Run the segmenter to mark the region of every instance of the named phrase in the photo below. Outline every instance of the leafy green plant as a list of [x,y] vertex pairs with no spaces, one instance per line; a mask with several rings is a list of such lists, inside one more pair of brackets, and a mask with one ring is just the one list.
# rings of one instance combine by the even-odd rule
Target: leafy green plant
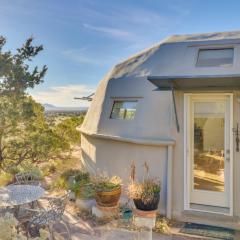
[[86,184],[82,186],[81,186],[78,197],[85,199],[90,199],[94,198],[95,194],[94,187],[93,189],[93,184],[89,183],[91,184]]
[[58,187],[62,187],[63,188],[68,189],[75,193],[76,196],[80,198],[87,199],[93,198],[94,194],[94,191],[93,186],[91,183],[90,175],[88,172],[79,170],[77,169],[69,169],[63,172],[58,180]]
[[90,199],[94,198],[95,192],[93,186],[93,184],[89,183],[82,184],[84,183],[81,182],[75,182],[70,185],[69,189],[74,192],[77,198],[86,199]]
[[105,191],[112,191],[119,188],[121,185],[121,181],[120,177],[116,176],[114,176],[110,177],[106,172],[99,172],[92,177],[92,183],[93,181],[95,191],[100,191],[98,192]]
[[70,177],[73,177],[75,181],[80,183],[80,181],[83,185],[85,183],[89,183],[90,181],[90,174],[87,172],[76,169],[69,169],[65,171],[61,174],[61,178],[62,178],[67,182],[69,181]]
[[76,174],[74,178],[76,182],[80,182],[81,184],[85,184],[90,182],[90,174],[87,172],[81,172],[81,171],[77,174]]

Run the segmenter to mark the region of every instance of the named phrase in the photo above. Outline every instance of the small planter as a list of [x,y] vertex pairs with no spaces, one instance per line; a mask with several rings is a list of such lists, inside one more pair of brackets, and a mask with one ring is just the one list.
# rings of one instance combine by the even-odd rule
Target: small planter
[[125,221],[128,221],[132,218],[133,214],[131,209],[126,208],[126,209],[123,210],[122,216]]
[[160,198],[160,193],[156,194],[155,193],[153,200],[151,202],[145,203],[140,199],[133,199],[134,203],[136,208],[143,211],[150,211],[157,210],[158,208],[158,206]]
[[106,207],[112,207],[117,205],[119,201],[121,194],[121,187],[114,189],[110,191],[96,191],[96,196],[95,194],[96,201],[99,206]]
[[85,199],[77,198],[76,200],[76,204],[80,209],[85,210],[91,210],[93,206],[95,206],[96,201],[94,200],[96,199]]

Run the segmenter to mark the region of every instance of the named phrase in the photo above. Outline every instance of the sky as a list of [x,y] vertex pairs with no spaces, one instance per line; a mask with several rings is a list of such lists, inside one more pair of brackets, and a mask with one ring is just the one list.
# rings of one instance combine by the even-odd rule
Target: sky
[[0,34],[8,39],[5,49],[13,51],[22,45],[28,37],[33,36],[35,44],[43,44],[44,49],[31,64],[40,66],[47,65],[48,69],[44,82],[29,92],[37,102],[51,104],[56,106],[69,107],[81,107],[88,106],[88,102],[73,100],[74,97],[86,96],[95,91],[99,82],[104,76],[115,64],[171,35],[181,34],[240,30],[240,20],[239,15],[240,1],[228,0],[168,0],[164,1],[160,0],[43,0],[0,0]]

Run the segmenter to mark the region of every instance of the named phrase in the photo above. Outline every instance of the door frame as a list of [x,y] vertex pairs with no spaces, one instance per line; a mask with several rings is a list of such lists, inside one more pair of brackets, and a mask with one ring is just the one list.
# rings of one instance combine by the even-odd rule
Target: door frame
[[[184,93],[184,210],[189,210],[205,212],[212,213],[216,213],[226,215],[233,216],[233,130],[232,132],[233,126],[233,94],[231,93]],[[190,136],[190,130],[188,125],[189,123],[189,116],[190,106],[189,102],[191,96],[198,96],[202,97],[206,96],[207,97],[212,96],[210,97],[219,96],[228,96],[230,101],[230,108],[229,112],[230,112],[229,122],[230,126],[229,125],[230,135],[230,170],[229,170],[230,178],[229,185],[230,183],[229,195],[230,193],[229,200],[229,213],[215,212],[206,210],[198,210],[191,208],[190,203],[191,180],[191,167],[190,160],[191,162],[189,148],[190,142],[189,144]]]

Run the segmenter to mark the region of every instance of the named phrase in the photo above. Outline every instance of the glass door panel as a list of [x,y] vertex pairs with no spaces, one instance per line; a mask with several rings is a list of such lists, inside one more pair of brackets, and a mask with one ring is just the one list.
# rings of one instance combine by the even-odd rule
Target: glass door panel
[[194,102],[193,110],[194,110],[193,122],[194,126],[194,150],[193,154],[194,160],[193,166],[194,176],[194,190],[203,190],[220,192],[224,192],[225,185],[224,182],[224,174],[225,130],[225,114],[226,110],[225,102]]

